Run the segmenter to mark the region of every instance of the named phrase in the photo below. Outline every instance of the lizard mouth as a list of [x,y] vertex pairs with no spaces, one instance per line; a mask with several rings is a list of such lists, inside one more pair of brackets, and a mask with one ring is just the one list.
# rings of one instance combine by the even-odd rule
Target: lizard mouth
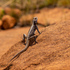
[[37,22],[38,21],[34,21],[35,25]]

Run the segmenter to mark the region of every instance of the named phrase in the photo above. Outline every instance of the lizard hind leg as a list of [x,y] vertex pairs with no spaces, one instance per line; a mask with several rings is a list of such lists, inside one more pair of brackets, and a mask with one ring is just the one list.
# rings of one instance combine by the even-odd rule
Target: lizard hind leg
[[35,41],[34,39],[36,45],[37,42],[38,43],[36,40],[38,36],[35,36]]
[[25,39],[27,38],[26,34],[23,34],[23,41],[22,41],[25,45]]
[[28,39],[31,41],[30,45],[33,45],[39,42],[36,41],[36,38],[39,36],[34,36],[36,35],[32,36]]

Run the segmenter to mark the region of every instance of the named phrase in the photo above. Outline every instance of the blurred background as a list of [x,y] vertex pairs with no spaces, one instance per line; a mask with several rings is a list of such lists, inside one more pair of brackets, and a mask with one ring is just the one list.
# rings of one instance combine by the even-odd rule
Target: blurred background
[[70,0],[0,0],[0,29],[6,30],[7,29],[13,28],[14,26],[14,28],[26,26],[30,26],[32,23],[33,16],[34,17],[38,17],[38,24],[42,26],[49,26],[49,25],[64,21],[69,20],[70,20],[69,15],[70,17],[70,12],[69,14],[70,10]]

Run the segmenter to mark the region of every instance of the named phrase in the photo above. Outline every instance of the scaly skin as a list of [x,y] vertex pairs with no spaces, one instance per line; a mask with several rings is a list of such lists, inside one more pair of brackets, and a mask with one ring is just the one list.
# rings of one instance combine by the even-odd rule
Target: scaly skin
[[[26,41],[26,47],[14,56],[10,61],[12,60],[17,56],[18,56],[25,51],[26,51],[29,46],[30,40],[28,40],[32,38],[36,36],[33,36],[36,34],[34,34],[36,30],[37,30],[39,34],[40,34],[40,33],[36,24],[37,23],[37,19],[36,16],[33,20],[33,23],[28,33],[28,35]],[[36,40],[35,41],[36,43]]]

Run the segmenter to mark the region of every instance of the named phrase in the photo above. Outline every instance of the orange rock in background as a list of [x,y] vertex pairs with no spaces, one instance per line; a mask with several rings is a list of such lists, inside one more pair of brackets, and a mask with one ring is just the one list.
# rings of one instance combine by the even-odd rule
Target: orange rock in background
[[0,30],[2,25],[2,20],[0,20]]
[[18,9],[13,9],[13,13],[19,17],[21,15],[21,11]]
[[23,26],[27,25],[31,25],[31,23],[33,19],[33,15],[29,14],[31,15],[26,15],[22,16],[19,20],[20,24],[18,24],[22,26],[25,25]]
[[16,19],[8,15],[6,15],[2,17],[3,25],[2,23],[2,28],[5,29],[9,29],[13,27],[14,27],[14,26],[16,23]]
[[6,14],[11,14],[12,13],[12,9],[10,7],[6,7],[4,10]]
[[9,15],[13,14],[17,16],[18,18],[21,14],[21,11],[20,10],[15,8],[16,9],[9,8],[11,7],[7,7],[4,9],[6,14],[11,14]]

